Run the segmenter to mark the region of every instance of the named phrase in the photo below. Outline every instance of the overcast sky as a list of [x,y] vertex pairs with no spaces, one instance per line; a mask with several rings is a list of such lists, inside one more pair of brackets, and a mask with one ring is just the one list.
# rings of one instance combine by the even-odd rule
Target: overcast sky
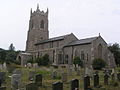
[[39,3],[40,10],[42,10],[46,11],[46,10],[48,6],[49,12],[49,27],[50,37],[54,37],[63,35],[71,33],[74,33],[79,39],[97,36],[100,33],[107,43],[116,43],[114,42],[120,43],[120,0],[0,0],[0,48],[8,49],[9,46],[12,42],[17,50],[25,50],[25,46],[27,37],[27,34],[30,16],[30,9],[32,8],[33,12],[37,7],[37,3]]

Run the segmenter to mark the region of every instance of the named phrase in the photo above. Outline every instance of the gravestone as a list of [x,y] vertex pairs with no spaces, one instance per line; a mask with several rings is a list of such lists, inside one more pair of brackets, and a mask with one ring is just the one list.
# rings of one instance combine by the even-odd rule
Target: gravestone
[[71,82],[71,90],[79,90],[79,80],[77,79],[73,79]]
[[116,81],[115,80],[115,73],[112,73],[111,76],[112,82]]
[[52,90],[63,90],[63,83],[61,82],[56,82],[52,84]]
[[34,63],[33,66],[33,68],[38,68],[38,63]]
[[78,70],[76,71],[78,76],[80,75],[80,69],[76,69]]
[[39,90],[39,88],[35,83],[31,83],[26,85],[26,90]]
[[6,71],[7,67],[6,63],[3,63],[3,69],[5,69]]
[[67,71],[69,76],[73,75],[72,74],[72,69],[70,65],[67,65]]
[[55,79],[57,77],[57,73],[58,72],[54,71],[52,73],[52,79]]
[[110,75],[106,74],[104,76],[104,84],[107,85],[108,85],[109,80],[109,76]]
[[0,72],[0,77],[1,83],[4,83],[6,78],[6,72]]
[[18,69],[15,69],[12,74],[18,74],[22,75],[22,71]]
[[99,75],[97,74],[95,74],[93,75],[94,79],[94,87],[98,87],[99,85]]
[[6,90],[6,87],[0,87],[0,90]]
[[32,67],[32,64],[31,63],[27,63],[27,67],[30,68]]
[[19,74],[14,74],[11,76],[11,80],[12,90],[16,90],[20,88],[21,80],[21,75]]
[[67,73],[62,73],[62,80],[63,82],[67,82]]
[[120,81],[120,73],[117,73],[117,80]]
[[90,77],[89,76],[85,76],[84,79],[84,90],[88,90],[88,88],[90,85]]
[[35,71],[30,71],[29,74],[29,80],[33,81],[35,76]]
[[35,77],[35,81],[36,85],[41,86],[42,86],[42,75],[41,74],[37,74]]

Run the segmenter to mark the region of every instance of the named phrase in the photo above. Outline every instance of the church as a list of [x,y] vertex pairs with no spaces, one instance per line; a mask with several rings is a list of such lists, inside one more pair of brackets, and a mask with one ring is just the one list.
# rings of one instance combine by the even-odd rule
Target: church
[[48,26],[49,26],[48,13],[49,13],[48,8],[46,12],[42,11],[40,11],[39,6],[38,4],[36,11],[33,12],[31,8],[31,10],[30,14],[29,27],[26,44],[26,49],[25,53],[20,53],[18,57],[19,60],[21,60],[21,64],[24,65],[28,64],[27,63],[27,60],[31,58],[35,58],[40,57],[48,53],[51,65],[62,65],[66,64],[71,65],[73,64],[74,57],[78,56],[84,63],[85,64],[90,66],[95,58],[100,58],[106,61],[107,65],[111,68],[115,67],[115,63],[113,54],[108,50],[108,48],[107,44],[104,39],[100,36],[100,34],[97,36],[83,39],[79,39],[72,33],[57,37],[49,38],[49,33]]

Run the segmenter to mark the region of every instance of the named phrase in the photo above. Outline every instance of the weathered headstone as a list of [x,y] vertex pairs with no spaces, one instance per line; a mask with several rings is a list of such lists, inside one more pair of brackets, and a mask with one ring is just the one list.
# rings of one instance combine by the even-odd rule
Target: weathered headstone
[[85,76],[84,79],[84,90],[88,90],[88,88],[90,85],[90,77],[89,76]]
[[104,84],[107,85],[108,85],[109,80],[109,76],[110,75],[106,74],[104,76]]
[[1,83],[4,83],[6,78],[6,72],[0,72],[0,77]]
[[71,82],[71,90],[79,90],[79,80],[77,79],[73,79]]
[[78,76],[80,75],[80,69],[76,69],[78,70],[76,71]]
[[116,81],[115,80],[115,73],[112,73],[111,76],[112,82]]
[[15,69],[12,74],[18,74],[22,75],[22,71],[18,69]]
[[70,66],[71,65],[67,65],[67,71],[69,76],[73,75],[72,74],[72,70]]
[[62,73],[62,80],[63,82],[67,82],[67,73]]
[[0,87],[0,90],[6,90],[6,87]]
[[31,83],[26,85],[26,90],[39,90],[39,88],[35,83]]
[[52,73],[52,79],[55,79],[57,77],[57,73],[58,72],[54,71]]
[[35,76],[35,71],[30,71],[29,74],[29,80],[33,81]]
[[61,82],[56,82],[52,84],[52,90],[63,90],[63,83]]
[[14,74],[11,76],[11,80],[12,90],[16,90],[20,88],[21,82],[21,75],[19,74]]
[[41,86],[42,86],[42,75],[41,74],[37,74],[35,77],[35,81],[36,85]]
[[97,74],[95,74],[93,75],[94,79],[94,87],[98,87],[99,85],[99,75]]
[[38,63],[34,63],[33,66],[33,68],[38,68]]
[[7,67],[6,63],[3,63],[3,69],[5,69],[6,71]]
[[30,68],[32,67],[32,64],[31,63],[27,63],[27,67]]

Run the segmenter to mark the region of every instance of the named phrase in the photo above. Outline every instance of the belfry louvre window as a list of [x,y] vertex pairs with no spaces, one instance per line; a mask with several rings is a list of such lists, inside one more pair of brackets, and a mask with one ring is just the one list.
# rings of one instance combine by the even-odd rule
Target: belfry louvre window
[[40,24],[40,28],[44,29],[44,21],[42,20]]

